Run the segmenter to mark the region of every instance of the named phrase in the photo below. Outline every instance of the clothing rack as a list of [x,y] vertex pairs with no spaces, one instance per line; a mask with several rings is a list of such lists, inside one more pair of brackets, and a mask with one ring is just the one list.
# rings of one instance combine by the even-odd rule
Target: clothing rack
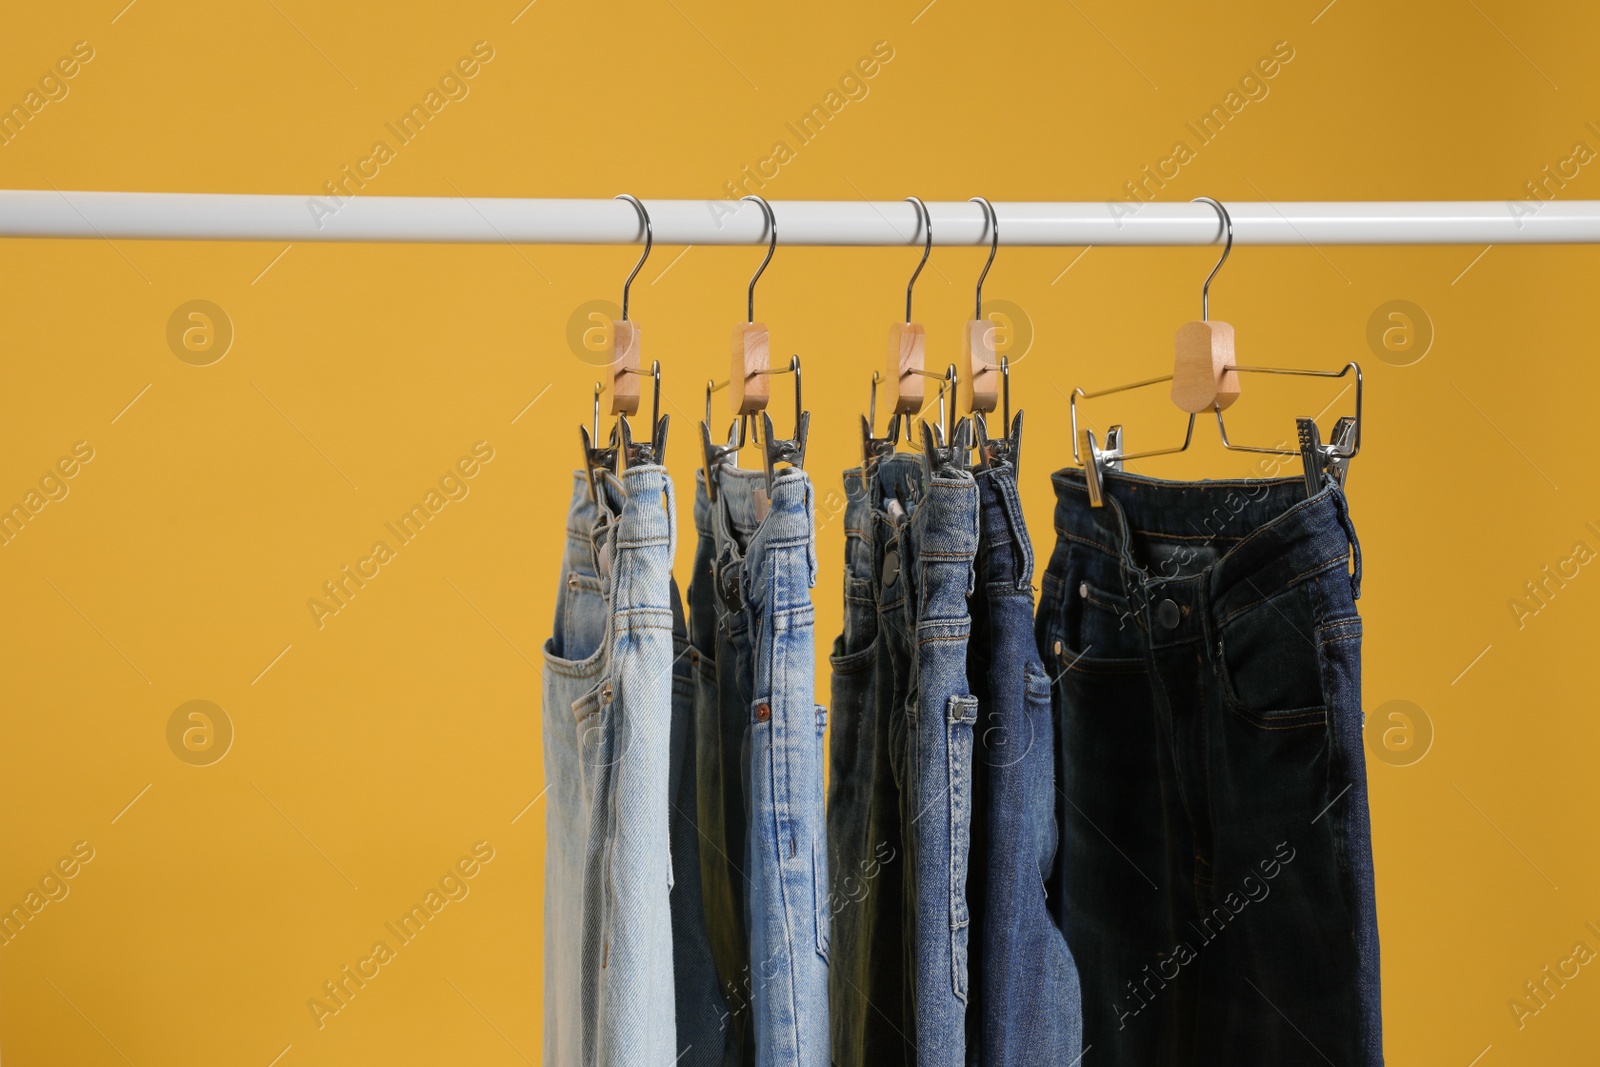
[[[638,211],[626,200],[349,195],[348,187],[312,196],[248,194],[0,190],[0,237],[109,239],[552,244],[633,244],[645,238]],[[1237,245],[1600,244],[1600,201],[1517,201],[1229,202]],[[1101,202],[995,202],[1001,243],[1008,246],[1170,246],[1215,244],[1222,237],[1217,211],[1205,203],[1113,201]],[[895,246],[923,244],[918,212],[909,201],[771,201],[782,246]],[[767,243],[766,219],[758,204],[726,200],[646,200],[656,243],[670,245],[753,245]],[[981,245],[989,242],[985,211],[977,202],[927,202],[934,245]]]

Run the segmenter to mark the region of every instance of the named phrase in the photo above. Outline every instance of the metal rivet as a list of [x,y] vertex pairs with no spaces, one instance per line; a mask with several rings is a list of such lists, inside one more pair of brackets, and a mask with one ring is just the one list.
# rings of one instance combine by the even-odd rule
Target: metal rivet
[[1172,599],[1164,599],[1157,606],[1156,616],[1159,623],[1166,629],[1174,629],[1179,625],[1181,618],[1181,613],[1177,604]]
[[570,589],[576,589],[579,584],[579,578],[578,573],[574,572],[569,575],[567,583]]
[[890,550],[885,555],[883,562],[883,585],[888,586],[893,585],[897,579],[900,568],[899,553],[894,550]]
[[769,704],[765,703],[760,703],[756,710],[756,718],[758,722],[767,722],[771,716],[771,710]]
[[691,651],[691,662],[692,666],[697,667],[699,666],[701,659],[700,653],[697,651]]
[[1058,639],[1053,643],[1053,651],[1056,657],[1060,657],[1064,655],[1064,643]]
[[1081,582],[1079,588],[1079,593],[1081,597],[1088,598],[1090,594],[1087,582]]
[[602,686],[600,695],[602,702],[608,703],[612,701],[613,693],[611,683],[607,683]]

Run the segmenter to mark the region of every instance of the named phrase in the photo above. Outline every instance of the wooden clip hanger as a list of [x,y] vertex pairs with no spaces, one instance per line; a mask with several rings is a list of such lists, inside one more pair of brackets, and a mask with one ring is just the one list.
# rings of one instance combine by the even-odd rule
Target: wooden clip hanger
[[885,377],[892,415],[914,415],[921,411],[925,403],[925,382],[921,379],[942,377],[925,371],[926,345],[926,331],[922,325],[913,321],[912,302],[914,284],[928,261],[932,246],[931,217],[925,204],[918,197],[906,197],[906,201],[915,206],[924,241],[922,256],[907,285],[906,292],[905,321],[892,324],[889,331]]
[[[757,283],[772,260],[779,240],[774,210],[762,196],[750,195],[741,199],[758,204],[763,213],[769,239],[766,254],[747,285],[747,320],[734,326],[732,333],[730,376],[725,382],[708,381],[706,395],[706,419],[701,425],[703,468],[709,498],[714,501],[717,495],[715,469],[721,465],[736,462],[738,452],[750,438],[762,443],[769,494],[776,462],[788,462],[796,466],[803,465],[808,416],[802,409],[799,355],[793,356],[788,366],[774,370],[770,365],[770,341],[767,326],[754,320],[754,296]],[[770,397],[769,377],[793,373],[796,377],[796,437],[788,441],[774,440],[770,416],[765,413]],[[728,387],[735,421],[730,428],[726,444],[716,446],[711,435],[711,394]]]
[[1202,319],[1183,324],[1176,333],[1171,399],[1179,409],[1191,413],[1225,409],[1238,399],[1240,390],[1235,368],[1234,329],[1229,323],[1209,320],[1209,286],[1231,253],[1233,234],[1231,217],[1221,203],[1209,197],[1201,197],[1192,202],[1206,202],[1216,209],[1226,232],[1226,243],[1223,253],[1205,280],[1202,290]]
[[[614,198],[632,203],[644,228],[645,244],[643,252],[624,282],[621,305],[621,320],[612,320],[604,351],[611,374],[606,382],[596,384],[593,431],[580,425],[585,470],[592,500],[598,498],[596,474],[603,469],[617,473],[630,467],[664,462],[669,416],[660,415],[660,363],[653,360],[649,372],[641,368],[641,330],[629,317],[631,285],[651,253],[653,245],[653,226],[647,209],[639,199],[626,193]],[[640,377],[647,375],[653,379],[653,402],[649,431],[645,441],[635,442],[626,416],[637,414],[640,402]],[[599,411],[601,394],[609,395],[608,411],[619,418],[605,447],[597,447],[599,436]]]
[[[1246,366],[1236,363],[1233,327],[1209,318],[1209,286],[1231,252],[1234,232],[1230,213],[1219,201],[1203,196],[1195,201],[1208,203],[1217,211],[1225,237],[1225,250],[1205,280],[1202,292],[1202,319],[1180,327],[1175,340],[1174,373],[1092,392],[1076,388],[1069,399],[1075,460],[1084,466],[1091,506],[1103,506],[1103,473],[1121,469],[1124,461],[1184,452],[1191,446],[1197,414],[1208,409],[1215,413],[1222,445],[1226,450],[1285,456],[1301,455],[1306,463],[1307,489],[1314,493],[1330,481],[1342,487],[1350,460],[1359,452],[1364,381],[1358,363],[1350,362],[1337,371]],[[1237,401],[1240,391],[1237,374],[1254,373],[1331,378],[1340,378],[1355,372],[1355,416],[1339,419],[1327,444],[1323,444],[1313,419],[1297,419],[1298,449],[1234,444],[1228,437],[1222,411]],[[1097,444],[1093,430],[1078,427],[1077,400],[1094,398],[1170,381],[1172,403],[1189,414],[1184,439],[1179,446],[1130,452],[1124,448],[1124,428],[1119,424],[1108,429],[1104,449]]]
[[[999,241],[997,212],[985,197],[973,197],[968,202],[981,204],[990,234],[990,251],[975,287],[975,319],[967,321],[963,335],[963,348],[971,373],[971,402],[973,428],[980,469],[986,470],[1004,460],[1015,467],[1020,458],[1022,411],[1012,420],[1010,400],[1009,362],[1006,357],[997,355],[995,323],[983,316],[982,287],[996,257]],[[1000,403],[1002,407],[1001,438],[989,437],[986,415],[993,413]]]
[[964,358],[967,362],[971,379],[971,408],[974,413],[989,413],[995,410],[999,397],[999,362],[997,352],[995,324],[984,316],[982,304],[982,287],[995,259],[999,242],[997,213],[989,201],[982,197],[972,197],[968,202],[981,204],[991,237],[989,254],[976,284],[974,318],[966,322],[962,337]]

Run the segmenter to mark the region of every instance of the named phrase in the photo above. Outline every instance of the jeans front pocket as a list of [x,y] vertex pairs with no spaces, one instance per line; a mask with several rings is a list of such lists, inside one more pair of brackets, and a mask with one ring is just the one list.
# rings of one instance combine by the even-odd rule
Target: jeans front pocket
[[1323,689],[1317,614],[1308,584],[1301,584],[1263,599],[1226,617],[1218,624],[1217,650],[1223,695],[1233,713],[1262,729],[1283,730],[1326,723],[1326,697]]
[[972,759],[975,724],[978,712],[978,698],[968,695],[957,695],[950,698],[947,714],[947,749],[950,870],[949,903],[953,991],[965,1003],[968,998],[968,959],[970,919],[965,892],[970,856],[972,801]]

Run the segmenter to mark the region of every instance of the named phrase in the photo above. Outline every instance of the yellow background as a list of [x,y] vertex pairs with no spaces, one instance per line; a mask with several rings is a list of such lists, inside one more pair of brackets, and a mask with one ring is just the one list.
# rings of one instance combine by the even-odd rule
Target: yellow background
[[[617,298],[635,249],[80,241],[0,243],[0,503],[18,502],[78,440],[95,458],[1,551],[0,904],[20,902],[79,840],[95,855],[0,955],[0,1047],[8,1064],[524,1063],[540,1055],[542,808],[538,653],[551,622],[569,481],[593,370],[567,348],[567,317],[586,300]],[[481,39],[495,59],[367,188],[372,195],[714,198],[759,159],[880,40],[894,58],[762,191],[772,199],[1114,200],[1282,40],[1296,57],[1161,193],[1162,200],[1516,199],[1600,125],[1593,5],[1350,0],[1216,5],[817,3],[771,8],[696,0],[429,4],[99,2],[13,6],[0,39],[0,102],[19,100],[80,39],[96,56],[0,155],[6,188],[317,193]],[[1506,1003],[1600,925],[1593,664],[1600,579],[1584,566],[1520,626],[1508,603],[1583,542],[1600,551],[1593,308],[1600,253],[1588,247],[1426,248],[1237,248],[1213,289],[1212,313],[1236,324],[1242,361],[1321,368],[1360,358],[1368,375],[1367,441],[1348,484],[1366,560],[1366,709],[1411,700],[1433,725],[1432,749],[1408,766],[1403,735],[1370,767],[1388,1051],[1392,1063],[1591,1063],[1600,1011],[1600,972],[1588,965],[1519,1029]],[[1051,547],[1049,470],[1070,463],[1065,393],[1162,373],[1216,250],[1001,249],[985,294],[1024,307],[1038,336],[1014,377],[1029,423],[1021,475],[1039,553]],[[813,417],[809,466],[819,486],[819,651],[839,628],[842,525],[825,504],[855,452],[854,426],[916,251],[780,249],[757,295],[777,353],[803,353]],[[684,531],[704,379],[720,373],[758,249],[657,248],[635,286],[633,311],[664,370]],[[306,1003],[480,840],[495,850],[470,889],[320,1030]],[[305,604],[480,439],[495,456],[418,539],[319,630]],[[982,249],[937,249],[916,294],[934,365],[955,357]],[[1250,382],[1236,413],[1238,440],[1276,441],[1338,388]],[[1367,318],[1391,298],[1417,302],[1437,334],[1420,363],[1394,367],[1368,349]],[[223,307],[236,337],[219,363],[194,367],[168,349],[167,319],[192,298]],[[187,766],[166,741],[173,709],[197,698],[224,708],[236,735],[220,763]],[[1094,407],[1094,422],[1126,421],[1133,446],[1171,440],[1180,419],[1159,397]],[[1243,476],[1255,466],[1203,428],[1193,455],[1140,468],[1170,476]],[[1561,199],[1600,198],[1592,164],[1558,190]]]

